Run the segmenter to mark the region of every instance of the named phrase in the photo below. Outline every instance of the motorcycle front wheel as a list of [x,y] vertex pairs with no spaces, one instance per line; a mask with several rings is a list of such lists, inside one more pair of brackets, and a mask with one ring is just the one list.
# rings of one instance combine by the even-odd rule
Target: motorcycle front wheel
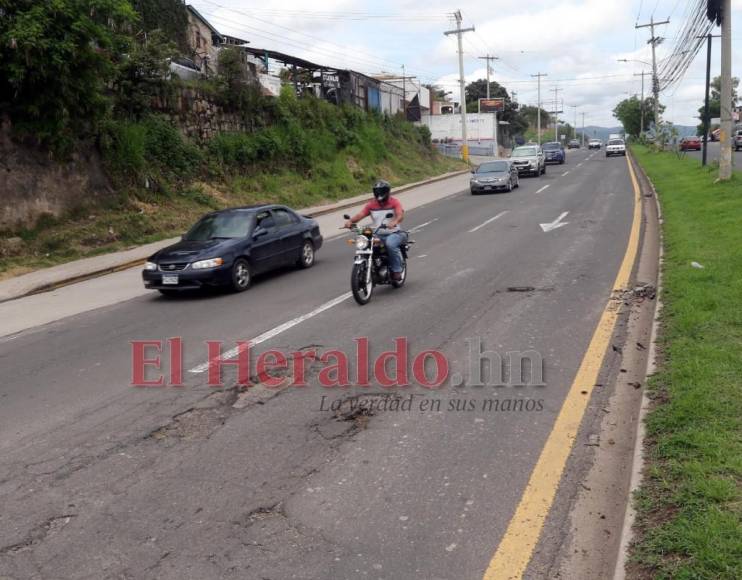
[[359,264],[354,264],[351,276],[351,289],[354,298],[359,305],[366,305],[371,299],[373,291],[373,282],[371,281],[367,282],[367,263],[361,263]]

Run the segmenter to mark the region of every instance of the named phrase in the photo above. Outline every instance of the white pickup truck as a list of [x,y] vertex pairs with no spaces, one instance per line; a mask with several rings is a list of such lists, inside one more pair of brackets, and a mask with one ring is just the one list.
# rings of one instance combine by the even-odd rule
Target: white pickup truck
[[613,155],[619,155],[626,156],[626,149],[625,142],[621,139],[610,139],[605,148],[605,154],[607,158]]

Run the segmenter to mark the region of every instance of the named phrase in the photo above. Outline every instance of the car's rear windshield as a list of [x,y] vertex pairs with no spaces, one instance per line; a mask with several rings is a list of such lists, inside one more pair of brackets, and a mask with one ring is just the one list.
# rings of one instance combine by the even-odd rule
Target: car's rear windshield
[[188,232],[183,239],[187,241],[203,241],[211,239],[234,238],[243,237],[247,236],[252,221],[250,213],[242,211],[236,211],[234,212],[220,213],[207,215],[197,222]]
[[512,155],[516,157],[519,156],[532,156],[537,155],[537,147],[518,147],[513,150]]
[[609,141],[608,145],[624,145],[624,141],[619,139],[616,139]]
[[546,143],[542,146],[544,150],[556,150],[561,149],[561,144],[557,143]]
[[481,164],[478,168],[476,172],[479,173],[504,172],[508,171],[509,166],[508,162],[502,161],[496,161],[494,162],[489,162]]

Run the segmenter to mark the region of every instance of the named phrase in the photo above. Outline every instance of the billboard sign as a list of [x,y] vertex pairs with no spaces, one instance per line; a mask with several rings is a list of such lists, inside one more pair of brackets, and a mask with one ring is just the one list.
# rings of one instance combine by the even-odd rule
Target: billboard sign
[[505,107],[505,98],[492,98],[488,99],[484,98],[479,98],[479,113],[493,113],[500,112],[504,111]]

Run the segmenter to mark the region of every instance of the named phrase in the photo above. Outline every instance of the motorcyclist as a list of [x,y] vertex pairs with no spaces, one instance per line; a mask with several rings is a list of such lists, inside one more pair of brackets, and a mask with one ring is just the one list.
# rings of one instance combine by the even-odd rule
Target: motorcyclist
[[[383,180],[378,180],[373,187],[374,199],[368,202],[361,211],[346,221],[345,227],[349,228],[367,216],[371,217],[375,229],[383,226],[377,233],[384,243],[388,253],[391,278],[396,281],[401,280],[403,267],[401,247],[408,239],[407,233],[400,229],[399,224],[404,220],[404,210],[398,199],[391,196],[391,187],[389,183]],[[388,213],[394,213],[394,218],[386,218]]]

